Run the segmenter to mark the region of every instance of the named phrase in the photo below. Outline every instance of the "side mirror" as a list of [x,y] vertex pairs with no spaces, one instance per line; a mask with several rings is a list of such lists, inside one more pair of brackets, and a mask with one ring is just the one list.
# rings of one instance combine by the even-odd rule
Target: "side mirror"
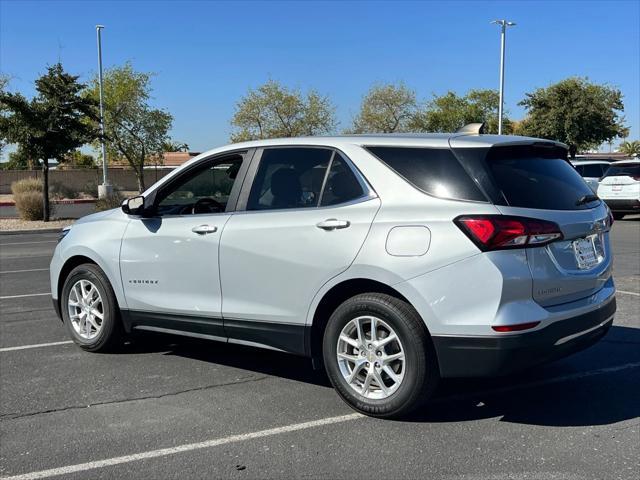
[[145,197],[140,195],[126,199],[122,203],[121,207],[123,212],[129,215],[142,215],[144,211],[145,201]]

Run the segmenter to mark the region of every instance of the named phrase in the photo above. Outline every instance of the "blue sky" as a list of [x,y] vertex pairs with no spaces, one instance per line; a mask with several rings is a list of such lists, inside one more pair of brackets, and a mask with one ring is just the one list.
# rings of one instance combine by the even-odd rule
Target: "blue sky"
[[271,78],[304,90],[312,87],[334,99],[341,130],[349,125],[364,94],[373,83],[403,81],[423,99],[452,90],[462,94],[472,88],[497,88],[499,64],[499,28],[489,23],[491,19],[506,18],[519,24],[508,31],[505,106],[513,118],[522,118],[523,110],[516,105],[526,92],[575,74],[616,86],[624,93],[627,120],[633,140],[640,137],[640,1],[528,1],[318,2],[110,1],[22,1],[0,0],[0,71],[13,77],[10,88],[32,96],[34,79],[45,71],[46,65],[61,60],[66,69],[86,80],[96,71],[95,24],[104,23],[103,54],[106,67],[131,61],[136,69],[156,72],[153,82],[155,104],[170,111],[174,116],[172,136],[199,151],[227,143],[235,104],[248,89],[257,86]]

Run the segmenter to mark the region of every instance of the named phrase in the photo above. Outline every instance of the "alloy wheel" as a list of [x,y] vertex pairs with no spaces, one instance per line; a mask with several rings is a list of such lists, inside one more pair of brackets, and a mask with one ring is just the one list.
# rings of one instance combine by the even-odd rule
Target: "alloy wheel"
[[69,293],[68,302],[68,308],[69,318],[75,332],[83,339],[90,340],[96,337],[101,331],[104,318],[104,307],[102,298],[97,288],[91,281],[83,279],[76,282],[72,287]]
[[406,366],[404,349],[396,332],[385,322],[379,318],[372,316],[360,316],[349,321],[342,330],[339,336],[337,346],[337,358],[340,371],[348,385],[359,394],[368,399],[384,399],[392,395],[399,387],[403,380]]

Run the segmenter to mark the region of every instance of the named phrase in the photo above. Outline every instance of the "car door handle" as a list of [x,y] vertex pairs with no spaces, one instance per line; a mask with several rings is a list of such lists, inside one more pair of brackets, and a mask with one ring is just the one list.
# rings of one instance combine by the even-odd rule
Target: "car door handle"
[[342,229],[350,227],[350,222],[346,220],[328,219],[324,221],[317,224],[316,226],[321,229],[329,231],[338,229]]
[[205,235],[211,233],[213,233],[217,231],[217,227],[215,226],[207,225],[206,224],[202,225],[196,226],[192,228],[192,232],[196,233],[200,235]]

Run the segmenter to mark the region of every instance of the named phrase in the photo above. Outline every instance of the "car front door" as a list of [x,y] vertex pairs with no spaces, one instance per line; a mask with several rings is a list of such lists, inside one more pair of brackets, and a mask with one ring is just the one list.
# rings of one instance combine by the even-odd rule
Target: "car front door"
[[278,147],[259,150],[247,176],[240,199],[237,213],[227,222],[221,238],[220,262],[225,330],[231,342],[254,343],[303,354],[305,319],[313,297],[328,280],[346,270],[355,258],[365,239],[381,202],[345,157],[333,149],[304,147]]
[[225,337],[221,316],[221,296],[218,265],[218,254],[220,234],[231,216],[239,191],[242,177],[246,170],[245,160],[247,151],[218,158],[208,159],[190,167],[159,189],[151,200],[150,214],[144,218],[133,217],[126,230],[122,243],[120,261],[122,279],[125,290],[128,320],[133,328],[169,332],[179,331],[197,336]]

